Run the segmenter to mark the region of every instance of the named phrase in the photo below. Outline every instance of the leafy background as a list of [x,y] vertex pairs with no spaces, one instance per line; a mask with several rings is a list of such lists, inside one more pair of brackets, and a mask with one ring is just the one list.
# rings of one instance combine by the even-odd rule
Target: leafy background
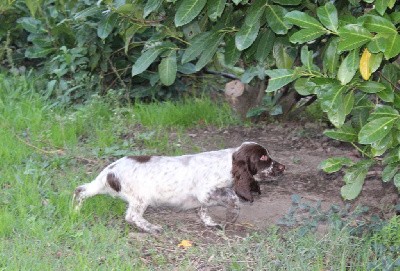
[[291,94],[296,97],[288,109],[316,102],[325,113],[333,128],[325,131],[325,136],[352,144],[361,156],[356,162],[340,157],[331,158],[320,165],[326,172],[334,172],[346,167],[345,184],[341,191],[344,199],[354,199],[360,192],[366,175],[371,167],[383,165],[382,180],[400,186],[400,122],[399,69],[400,37],[399,33],[400,15],[400,4],[393,0],[340,0],[336,1],[264,0],[191,0],[169,1],[155,0],[141,1],[129,0],[103,1],[81,0],[7,0],[0,3],[2,22],[0,26],[0,52],[1,68],[16,74],[30,72],[45,96],[62,105],[81,102],[94,93],[104,94],[114,89],[127,101],[135,99],[150,100],[171,98],[181,96],[197,87],[209,88],[210,83],[198,82],[202,75],[211,72],[239,79],[244,83],[261,87],[262,99],[256,108],[248,112],[249,117],[268,111],[272,116],[289,112],[282,106],[284,98]]

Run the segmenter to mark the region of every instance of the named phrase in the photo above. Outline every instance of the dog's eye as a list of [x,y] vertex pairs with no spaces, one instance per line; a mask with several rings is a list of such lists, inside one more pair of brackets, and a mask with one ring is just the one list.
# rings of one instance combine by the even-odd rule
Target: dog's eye
[[264,161],[268,163],[271,162],[271,158],[265,155],[264,155],[259,159],[262,161]]

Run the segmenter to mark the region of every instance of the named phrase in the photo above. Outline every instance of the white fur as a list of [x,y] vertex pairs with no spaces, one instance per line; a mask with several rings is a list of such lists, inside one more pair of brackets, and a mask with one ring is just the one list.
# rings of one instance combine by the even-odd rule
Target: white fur
[[[178,209],[188,209],[201,207],[199,214],[203,222],[209,226],[218,226],[207,213],[207,206],[219,205],[227,207],[227,215],[235,221],[239,210],[238,204],[239,200],[232,188],[234,180],[231,173],[232,167],[232,155],[244,145],[249,144],[257,144],[252,142],[245,142],[238,148],[234,148],[173,157],[163,156],[151,156],[147,162],[136,157],[124,157],[106,167],[93,182],[77,187],[74,196],[78,209],[84,199],[99,194],[108,194],[122,198],[129,204],[126,216],[127,221],[148,232],[155,233],[161,230],[160,226],[153,225],[143,218],[143,214],[148,206],[156,207],[161,206],[172,207]],[[107,178],[108,174],[113,174],[120,184],[120,191],[112,188]]]

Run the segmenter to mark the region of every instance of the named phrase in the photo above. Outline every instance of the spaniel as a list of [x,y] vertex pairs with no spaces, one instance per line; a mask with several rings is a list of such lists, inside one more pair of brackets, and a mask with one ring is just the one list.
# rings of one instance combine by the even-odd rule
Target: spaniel
[[257,180],[262,180],[269,176],[274,176],[284,172],[285,166],[271,159],[268,150],[256,143],[250,142],[245,142],[240,147],[173,157],[167,156],[130,156],[124,157],[109,165],[91,182],[80,186],[75,189],[74,196],[75,209],[79,209],[84,199],[99,194],[106,194],[123,199],[128,203],[128,207],[125,218],[128,223],[134,224],[143,231],[151,233],[158,233],[163,230],[160,226],[152,224],[142,217],[147,207],[171,207],[183,210],[199,207],[199,216],[206,226],[222,227],[208,215],[207,207],[218,205],[227,207],[226,216],[228,221],[235,221],[239,213],[239,197],[252,203],[253,199],[252,192],[261,193]]

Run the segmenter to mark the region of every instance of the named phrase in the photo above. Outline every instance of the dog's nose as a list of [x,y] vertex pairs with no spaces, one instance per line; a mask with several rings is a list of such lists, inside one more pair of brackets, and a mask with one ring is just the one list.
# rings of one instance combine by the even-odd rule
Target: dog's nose
[[283,172],[285,169],[285,165],[281,164],[278,166],[279,171]]

